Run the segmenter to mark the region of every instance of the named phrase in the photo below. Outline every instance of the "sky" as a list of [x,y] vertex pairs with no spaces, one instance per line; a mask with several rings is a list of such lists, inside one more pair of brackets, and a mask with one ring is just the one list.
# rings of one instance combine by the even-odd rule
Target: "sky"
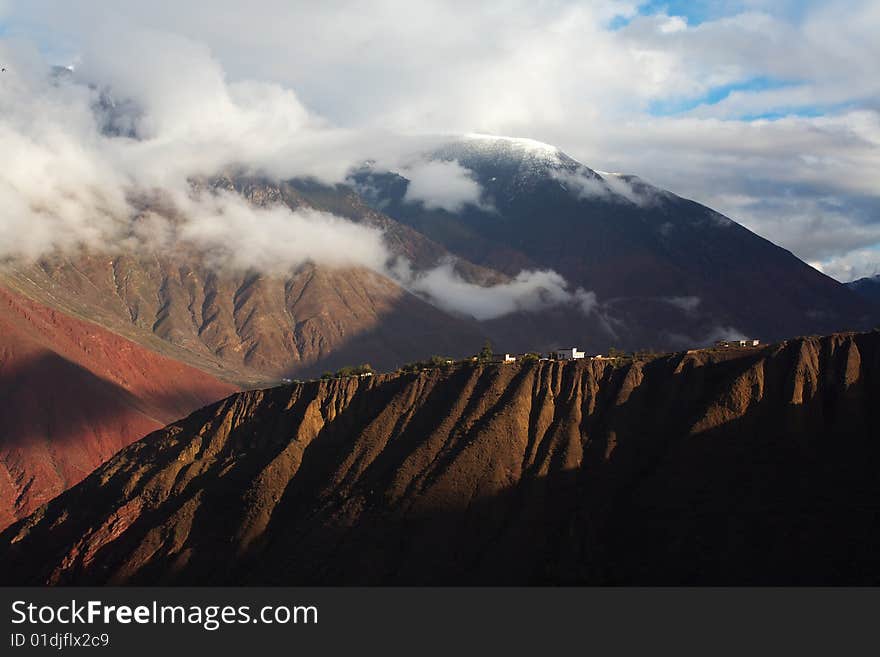
[[[139,129],[153,136],[150,146],[98,158],[83,175],[123,175],[137,164],[138,174],[159,185],[173,168],[223,162],[233,150],[238,158],[253,157],[282,174],[301,170],[333,179],[348,159],[386,142],[380,135],[483,133],[526,137],[552,143],[593,169],[634,173],[659,186],[713,207],[841,281],[880,273],[880,43],[880,2],[734,0],[667,2],[492,1],[350,2],[233,1],[69,2],[0,0],[0,53],[19,69],[44,63],[72,66],[89,79],[149,105]],[[179,146],[182,140],[198,144],[198,158]],[[424,168],[417,171],[428,180],[439,172]],[[109,212],[118,200],[110,195],[105,201]],[[72,158],[85,147],[69,144]],[[344,155],[327,158],[328,149]]]

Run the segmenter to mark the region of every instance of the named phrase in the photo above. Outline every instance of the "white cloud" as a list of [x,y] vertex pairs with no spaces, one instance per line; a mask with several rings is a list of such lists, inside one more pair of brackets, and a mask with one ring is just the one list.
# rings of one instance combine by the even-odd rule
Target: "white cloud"
[[[169,250],[182,246],[195,247],[217,268],[254,269],[281,275],[308,261],[331,267],[365,267],[396,279],[404,287],[451,311],[485,319],[516,311],[535,310],[570,302],[589,312],[596,298],[583,290],[568,292],[566,283],[556,272],[523,272],[508,283],[487,287],[466,283],[447,262],[430,271],[413,274],[410,262],[400,258],[393,266],[382,232],[323,212],[272,205],[257,208],[235,193],[192,186],[192,180],[240,167],[281,177],[310,176],[341,182],[351,166],[376,152],[385,164],[409,158],[404,171],[411,180],[408,199],[455,212],[467,203],[480,204],[480,187],[457,162],[413,161],[409,151],[422,151],[431,140],[379,140],[378,136],[335,128],[308,112],[293,93],[275,84],[248,81],[228,82],[220,65],[204,47],[178,37],[138,31],[110,48],[111,56],[84,54],[74,77],[48,78],[46,69],[34,63],[34,51],[3,51],[15,65],[0,87],[0,148],[10,165],[0,168],[0,258],[36,258],[54,249]],[[139,52],[155,50],[151,63],[129,58],[128,46]],[[145,212],[140,199],[157,198]]]
[[576,197],[582,199],[598,198],[611,200],[613,196],[609,187],[604,180],[578,172],[574,172],[567,170],[556,170],[551,173],[557,181],[567,190]]
[[427,160],[414,163],[403,168],[400,173],[409,180],[404,200],[422,203],[426,209],[442,209],[452,213],[459,213],[467,203],[478,206],[484,205],[481,201],[482,189],[472,176],[470,171],[455,161]]
[[633,176],[628,176],[618,173],[612,173],[600,172],[606,184],[611,192],[637,205],[644,207],[653,205],[669,194]]
[[178,205],[186,218],[178,233],[179,240],[193,244],[208,254],[209,261],[219,266],[231,266],[238,269],[252,268],[272,274],[283,274],[300,264],[309,261],[332,267],[360,266],[384,273],[389,254],[380,231],[350,222],[330,214],[309,209],[290,210],[286,206],[254,207],[237,194],[229,192],[216,192],[178,200]]
[[67,248],[82,240],[97,244],[112,238],[118,226],[115,218],[126,211],[127,205],[123,189],[128,179],[101,148],[93,116],[88,107],[94,96],[86,88],[63,84],[55,85],[29,77],[34,71],[30,50],[11,50],[0,45],[0,59],[7,63],[7,70],[0,79],[0,148],[5,162],[0,169],[0,258],[21,253],[32,258],[50,247]]
[[692,313],[697,310],[701,302],[700,297],[694,296],[676,296],[674,297],[665,297],[664,300],[668,303],[682,310],[687,313]]
[[709,346],[720,340],[740,340],[750,338],[736,327],[718,325],[712,327],[698,336],[694,336],[675,333],[671,333],[666,336],[670,344],[679,349],[689,349],[702,346]]
[[582,171],[557,170],[552,173],[555,179],[566,189],[579,199],[586,199],[597,198],[612,202],[629,203],[644,207],[652,205],[669,194],[633,176],[602,171],[597,171],[598,177],[590,172]]
[[412,274],[406,266],[398,266],[395,275],[409,289],[429,299],[436,305],[449,311],[470,316],[480,320],[487,320],[518,311],[534,312],[561,305],[572,305],[577,307],[585,314],[592,312],[597,303],[595,295],[580,288],[571,291],[564,278],[552,270],[536,271],[522,271],[510,281],[489,287],[484,287],[465,281],[455,270],[453,261],[443,263],[427,272]]
[[880,274],[880,243],[875,248],[861,249],[850,251],[840,256],[831,258],[824,262],[811,262],[812,265],[824,273],[840,281],[850,281],[865,277],[874,276]]

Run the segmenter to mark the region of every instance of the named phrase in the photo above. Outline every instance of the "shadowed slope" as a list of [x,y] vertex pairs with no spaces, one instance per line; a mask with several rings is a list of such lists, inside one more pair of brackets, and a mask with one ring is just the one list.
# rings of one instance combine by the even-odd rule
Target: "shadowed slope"
[[867,300],[876,305],[880,305],[880,274],[869,277],[866,277],[846,283],[847,287]]
[[91,323],[83,322],[0,288],[0,507],[0,526],[8,525],[77,482],[121,448],[155,428],[235,391],[233,387],[202,372],[148,351]]

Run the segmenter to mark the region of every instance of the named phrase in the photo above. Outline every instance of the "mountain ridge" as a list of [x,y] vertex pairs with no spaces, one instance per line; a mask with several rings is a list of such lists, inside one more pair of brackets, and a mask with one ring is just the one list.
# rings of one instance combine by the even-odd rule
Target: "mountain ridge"
[[4,583],[101,584],[542,584],[822,584],[876,584],[880,571],[873,511],[880,502],[877,400],[880,383],[880,332],[796,339],[758,349],[687,352],[618,366],[607,360],[577,363],[538,362],[323,381],[241,393],[192,415],[124,449],[82,483],[1,534]]

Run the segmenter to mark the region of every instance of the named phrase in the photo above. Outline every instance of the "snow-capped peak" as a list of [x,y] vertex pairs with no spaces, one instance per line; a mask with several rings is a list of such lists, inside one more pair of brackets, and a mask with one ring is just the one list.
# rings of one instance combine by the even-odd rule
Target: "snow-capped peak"
[[557,156],[560,152],[558,148],[550,144],[527,138],[513,137],[480,133],[469,133],[464,135],[465,139],[473,141],[482,141],[488,144],[494,142],[501,142],[507,145],[516,147],[533,154],[542,154],[548,156]]

